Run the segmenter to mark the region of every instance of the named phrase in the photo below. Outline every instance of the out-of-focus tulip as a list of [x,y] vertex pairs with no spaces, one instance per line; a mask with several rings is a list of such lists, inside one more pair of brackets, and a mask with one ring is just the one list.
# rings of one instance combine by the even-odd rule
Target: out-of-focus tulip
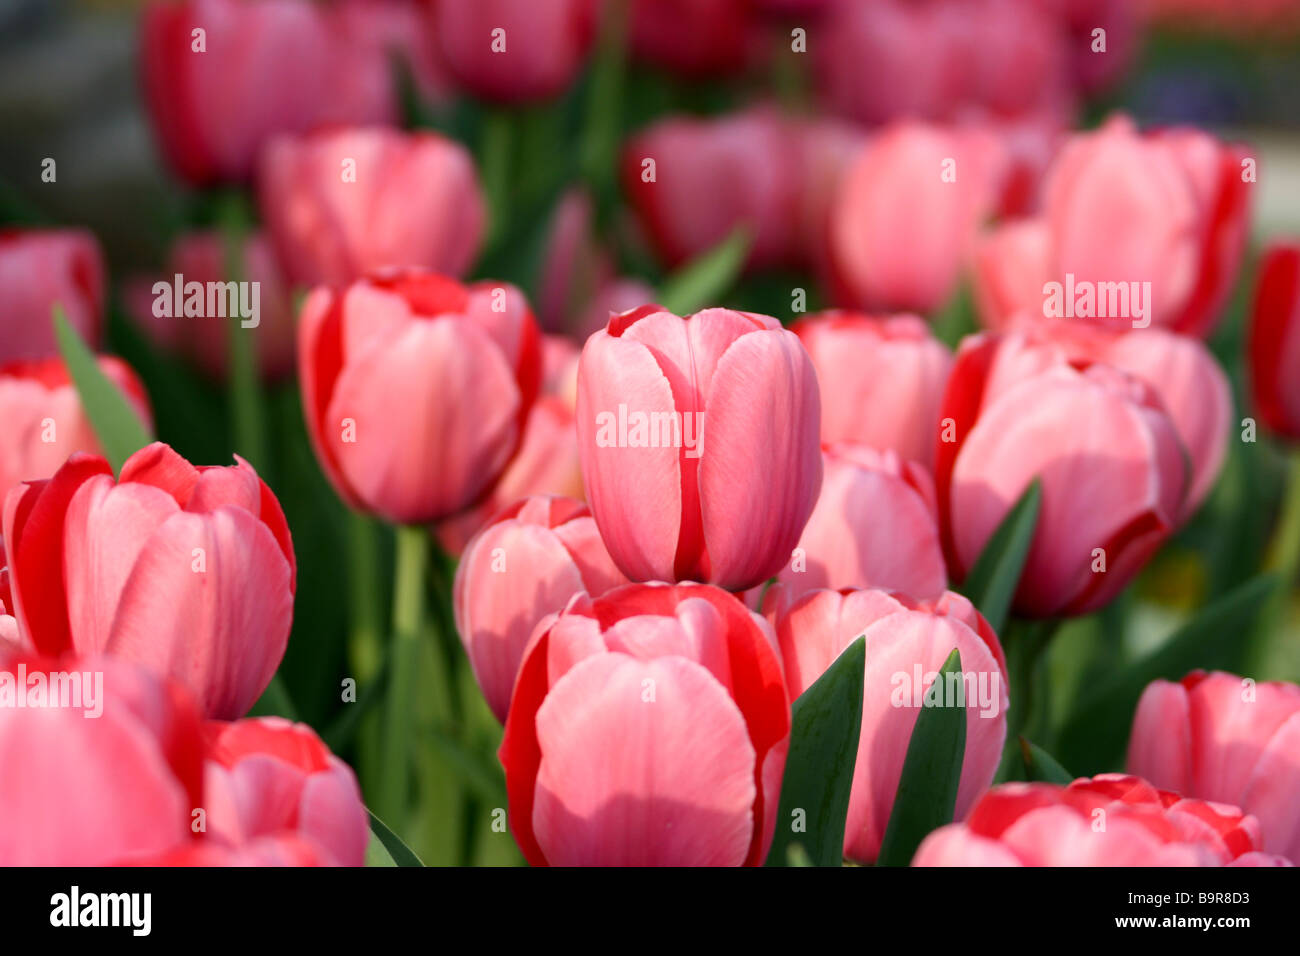
[[599,0],[476,0],[471,4],[458,0],[432,0],[432,32],[443,62],[456,81],[476,96],[496,103],[517,104],[556,97],[574,80],[594,40],[599,12]]
[[518,446],[537,392],[541,373],[539,339],[534,318],[521,292],[508,284],[486,281],[466,286],[450,278],[417,271],[401,271],[357,282],[340,291],[318,287],[304,303],[299,332],[299,366],[308,431],[323,467],[339,494],[351,505],[398,523],[432,523],[467,509],[490,491]]
[[931,335],[927,325],[917,316],[872,317],[851,312],[830,312],[804,319],[792,327],[806,348],[816,370],[820,388],[823,443],[853,441],[882,451],[893,450],[904,459],[930,466],[938,431],[938,410],[952,361],[949,351]]
[[449,106],[456,94],[454,83],[442,58],[428,20],[428,0],[335,0],[340,26],[355,43],[371,43],[391,62],[395,58],[410,78],[423,99],[439,107]]
[[471,541],[458,568],[454,584],[454,609],[458,631],[477,679],[493,712],[504,724],[517,671],[533,628],[548,614],[561,612],[576,593],[584,591],[595,597],[628,581],[612,563],[588,509],[577,500],[548,496],[533,496],[519,501],[499,514]]
[[90,231],[78,229],[56,230],[8,230],[0,230],[0,362],[47,357],[58,353],[52,325],[53,306],[60,305],[71,326],[93,347],[99,342],[104,302],[104,265],[98,242]]
[[379,45],[354,42],[332,9],[306,0],[185,0],[148,3],[141,21],[141,58],[145,99],[157,138],[172,167],[188,182],[199,185],[248,179],[261,146],[276,133],[302,132],[324,124],[388,123],[397,121],[397,98],[386,53]]
[[[1057,11],[1067,33],[1067,52],[1070,56],[1070,69],[1074,84],[1082,93],[1091,94],[1114,84],[1130,66],[1138,48],[1140,20],[1144,9],[1151,3],[1136,4],[1126,0],[1055,0]],[[1104,30],[1105,49],[1098,49],[1100,37],[1095,34],[1098,29]],[[1235,19],[1242,4],[1233,3]]]
[[582,595],[532,638],[519,672],[499,756],[505,768],[512,830],[525,856],[533,865],[761,865],[771,844],[789,736],[790,707],[780,661],[767,625],[718,587],[687,585],[626,585],[595,599]]
[[1256,288],[1250,326],[1249,356],[1252,394],[1255,407],[1266,425],[1288,438],[1300,441],[1300,244],[1275,244],[1264,255]]
[[[958,581],[968,572],[1000,522],[1035,477],[1041,480],[1042,504],[1036,531],[1015,597],[1016,609],[1029,616],[1078,615],[1104,605],[1134,576],[1181,519],[1190,476],[1176,428],[1151,386],[1112,366],[1097,362],[1049,363],[1030,374],[1014,374],[999,365],[998,340],[983,336],[968,340],[958,353],[942,406],[940,439],[936,446],[936,488],[949,569]],[[1042,356],[1029,351],[1026,361],[1043,362]]]
[[[1006,736],[1007,682],[1005,661],[997,636],[966,598],[948,591],[932,603],[918,603],[903,595],[884,591],[846,589],[809,591],[777,618],[776,626],[791,702],[807,689],[860,634],[865,638],[866,650],[862,725],[845,830],[844,856],[863,863],[874,863],[890,816],[913,728],[938,672],[953,649],[960,651],[967,722],[965,751],[955,813],[959,819],[994,778]],[[954,689],[940,683],[933,696],[945,706],[955,706]]]
[[631,0],[629,34],[630,48],[637,59],[687,77],[698,78],[734,73],[755,62],[762,53],[759,24],[753,16],[748,0]]
[[830,221],[830,259],[837,299],[846,305],[863,308],[934,311],[948,299],[972,250],[980,220],[995,208],[1003,172],[1003,152],[995,137],[974,129],[938,127],[903,121],[881,132],[862,150],[841,183]]
[[104,459],[76,453],[49,479],[11,488],[5,502],[3,529],[10,560],[11,586],[17,620],[41,654],[102,653],[136,662],[189,687],[207,717],[231,718],[243,715],[265,689],[283,657],[291,625],[296,567],[288,528],[276,497],[248,464],[196,468],[164,444],[153,443],[127,459],[117,482]]
[[893,451],[882,452],[844,441],[824,449],[824,476],[820,496],[791,557],[776,575],[795,595],[814,589],[856,587],[898,590],[918,598],[935,598],[945,589],[947,581],[932,479],[922,466],[901,460]]
[[731,589],[748,588],[768,578],[787,560],[816,502],[822,476],[819,400],[814,369],[797,337],[769,317],[712,308],[683,319],[654,305],[612,317],[606,329],[588,338],[579,367],[577,426],[586,496],[614,562],[632,580],[703,580]]
[[[227,314],[207,314],[206,291],[202,315],[185,315],[172,301],[175,276],[181,276],[182,290],[189,282],[225,282],[237,279],[229,274],[225,239],[217,230],[187,233],[174,244],[168,258],[168,273],[156,282],[139,278],[129,284],[125,296],[134,318],[158,348],[187,357],[213,378],[224,379],[228,373],[230,344],[229,297],[219,311]],[[295,326],[291,293],[283,278],[268,239],[260,232],[250,235],[240,250],[242,271],[237,280],[257,284],[257,325],[248,327],[244,334],[254,336],[261,375],[270,382],[290,375],[295,365]],[[168,308],[156,308],[160,299],[153,289],[158,281],[167,284]]]
[[1139,778],[1117,774],[1103,774],[1093,778],[1081,778],[1066,787],[1043,783],[1007,783],[985,793],[963,822],[951,824],[931,833],[921,844],[913,861],[914,866],[1153,866],[1288,865],[1261,853],[1260,822],[1233,806],[1180,797],[1177,793],[1159,790]]
[[1300,807],[1294,797],[1300,786],[1300,686],[1281,682],[1259,683],[1220,671],[1212,674],[1196,671],[1177,683],[1158,680],[1148,686],[1139,703],[1129,744],[1128,769],[1157,785],[1205,800],[1237,805],[1260,820],[1265,851],[1300,860]]
[[208,838],[238,849],[266,837],[297,837],[311,845],[325,861],[344,866],[363,866],[370,825],[354,773],[343,761],[336,757],[309,726],[276,717],[261,717],[232,722],[209,721],[204,729],[207,743],[204,779]]
[[378,127],[324,130],[301,137],[279,136],[268,144],[259,166],[258,203],[287,278],[298,284],[345,284],[377,270],[399,267],[418,267],[460,276],[473,264],[483,232],[487,212],[469,151],[457,143],[432,132],[409,133]]
[[318,844],[295,835],[277,835],[266,837],[257,837],[237,847],[233,847],[211,840],[192,842],[178,849],[132,861],[138,865],[162,867],[319,867],[336,865],[333,857]]
[[[48,359],[16,362],[0,367],[0,421],[5,422],[0,434],[0,496],[22,481],[49,478],[73,452],[101,453],[100,445],[82,407],[79,396],[61,359]],[[151,420],[150,407],[143,386],[132,369],[117,358],[102,356],[97,360],[101,371],[126,397],[138,415],[147,423]]]
[[[199,718],[187,693],[124,662],[100,657],[49,659],[22,656],[0,661],[0,680],[24,700],[20,706],[16,698],[0,707],[0,761],[12,771],[0,775],[0,866],[101,866],[135,861],[190,845],[192,810],[202,807],[202,745]],[[35,677],[49,693],[33,699]]]

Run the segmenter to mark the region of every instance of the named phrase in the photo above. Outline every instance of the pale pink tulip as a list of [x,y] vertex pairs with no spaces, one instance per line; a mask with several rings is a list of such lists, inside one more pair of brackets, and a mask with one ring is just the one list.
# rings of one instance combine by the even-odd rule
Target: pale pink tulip
[[94,348],[99,342],[103,318],[105,269],[99,245],[92,232],[79,229],[56,230],[0,229],[0,363],[49,357],[58,353],[53,330],[53,307],[59,305],[71,326]]

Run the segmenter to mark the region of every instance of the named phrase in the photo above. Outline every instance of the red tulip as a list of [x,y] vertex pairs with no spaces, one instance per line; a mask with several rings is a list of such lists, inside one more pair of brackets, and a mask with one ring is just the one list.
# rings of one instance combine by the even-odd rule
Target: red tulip
[[952,649],[960,651],[967,720],[965,752],[955,811],[959,819],[994,778],[1006,736],[1007,683],[1005,659],[996,634],[965,597],[948,592],[932,603],[918,603],[903,595],[880,590],[812,590],[777,617],[776,625],[791,701],[813,684],[847,646],[862,634],[867,645],[862,724],[845,832],[844,855],[867,864],[875,861],[892,809],[911,735],[922,702]]
[[1066,787],[1043,783],[1009,783],[992,789],[983,796],[962,823],[951,824],[931,833],[919,847],[913,866],[1152,866],[1289,865],[1260,852],[1260,822],[1232,806],[1209,803],[1158,790],[1139,778],[1117,774],[1103,774],[1093,778],[1081,778]]
[[532,639],[519,671],[500,754],[506,772],[511,828],[526,858],[534,865],[761,865],[771,844],[790,729],[790,710],[780,662],[767,627],[736,599],[715,587],[688,585],[626,585],[593,600],[583,594]]
[[1206,800],[1237,805],[1260,820],[1265,851],[1300,860],[1300,809],[1294,797],[1300,785],[1300,686],[1282,682],[1259,682],[1220,672],[1208,674],[1197,670],[1177,684],[1159,679],[1148,686],[1139,703],[1130,740],[1128,767],[1154,784]]
[[770,577],[787,559],[815,503],[823,472],[818,441],[819,405],[815,372],[797,337],[771,318],[713,308],[683,319],[652,305],[616,316],[585,343],[579,370],[577,424],[586,496],[614,563],[632,580],[705,580],[733,590],[750,587]]
[[881,451],[894,450],[901,458],[931,466],[937,433],[939,406],[952,361],[949,351],[933,337],[922,319],[909,315],[879,318],[848,312],[828,312],[800,321],[792,328],[808,351],[819,380],[822,414],[822,442],[852,441]]
[[265,689],[283,657],[291,624],[296,567],[288,529],[277,499],[249,464],[196,468],[165,445],[155,442],[128,458],[116,482],[104,459],[75,453],[49,480],[29,482],[11,489],[5,502],[3,530],[8,550],[15,617],[36,648],[46,655],[104,653],[138,663],[189,687],[207,717],[232,718],[244,714]]
[[1296,375],[1300,366],[1300,244],[1276,244],[1267,251],[1260,267],[1250,325],[1249,357],[1253,400],[1261,418],[1270,428],[1291,439],[1300,440],[1300,378]]
[[7,230],[0,230],[0,363],[51,356],[58,353],[53,331],[53,307],[59,304],[72,327],[94,347],[99,341],[104,304],[105,269],[99,246],[93,234],[85,230]]
[[406,133],[380,127],[323,130],[304,137],[277,137],[267,146],[259,166],[258,203],[287,278],[296,283],[344,285],[374,271],[397,267],[419,267],[458,276],[467,271],[476,256],[484,230],[485,207],[470,154],[458,143],[431,132]]
[[522,499],[500,513],[472,539],[458,568],[453,589],[456,625],[477,679],[494,714],[504,724],[517,671],[533,628],[547,615],[562,611],[574,595],[581,591],[597,597],[611,588],[628,583],[612,562],[587,507],[571,499],[538,495]]
[[429,523],[463,511],[489,492],[515,452],[538,389],[540,373],[539,334],[523,294],[508,284],[487,281],[468,286],[432,273],[405,270],[357,282],[340,291],[318,287],[304,303],[299,332],[299,363],[307,425],[318,457],[339,494],[350,504],[398,523]]
[[[191,845],[193,810],[203,806],[200,722],[188,695],[121,660],[64,657],[58,661],[21,656],[7,659],[0,654],[0,760],[9,771],[0,776],[0,866],[101,866],[136,861]],[[34,697],[34,678],[38,677],[51,696]],[[54,696],[56,685],[67,690]]]
[[[101,453],[100,445],[82,407],[78,394],[61,359],[49,358],[44,360],[14,362],[0,367],[0,421],[5,422],[0,434],[0,496],[22,481],[49,478],[73,452]],[[123,392],[138,415],[147,423],[151,420],[150,407],[143,386],[132,369],[116,358],[101,356],[97,362],[104,375]]]
[[234,848],[256,847],[258,839],[292,837],[305,841],[322,861],[344,866],[362,866],[369,835],[369,822],[353,770],[331,752],[310,727],[277,717],[260,717],[233,722],[209,721],[206,726],[205,794],[208,838]]
[[760,24],[753,17],[748,0],[631,0],[629,38],[632,53],[639,60],[690,78],[701,78],[732,73],[754,62],[761,54]]

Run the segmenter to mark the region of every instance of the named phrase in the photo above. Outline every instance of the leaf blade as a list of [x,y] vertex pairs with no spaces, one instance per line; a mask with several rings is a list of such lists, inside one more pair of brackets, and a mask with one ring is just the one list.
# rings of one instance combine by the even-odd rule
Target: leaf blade
[[743,227],[738,227],[724,240],[672,273],[660,288],[658,296],[659,302],[665,309],[679,315],[687,315],[716,303],[717,299],[728,291],[740,274],[752,244],[752,234]]
[[1002,632],[1036,529],[1042,501],[1041,481],[1035,478],[1000,523],[969,572],[960,590],[978,608],[997,634]]
[[417,855],[385,824],[371,811],[367,809],[371,832],[377,838],[396,866],[423,867],[424,865]]

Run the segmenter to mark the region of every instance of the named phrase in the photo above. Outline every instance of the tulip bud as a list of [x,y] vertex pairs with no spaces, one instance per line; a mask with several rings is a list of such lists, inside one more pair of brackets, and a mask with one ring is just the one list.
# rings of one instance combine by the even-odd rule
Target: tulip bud
[[0,229],[0,364],[19,359],[45,358],[59,353],[53,330],[53,307],[60,306],[70,325],[93,347],[99,342],[104,304],[104,265],[97,239],[87,230],[32,230]]
[[1279,244],[1272,247],[1264,257],[1256,287],[1250,327],[1249,357],[1253,400],[1263,422],[1280,434],[1294,440],[1300,440],[1300,338],[1300,246]]

